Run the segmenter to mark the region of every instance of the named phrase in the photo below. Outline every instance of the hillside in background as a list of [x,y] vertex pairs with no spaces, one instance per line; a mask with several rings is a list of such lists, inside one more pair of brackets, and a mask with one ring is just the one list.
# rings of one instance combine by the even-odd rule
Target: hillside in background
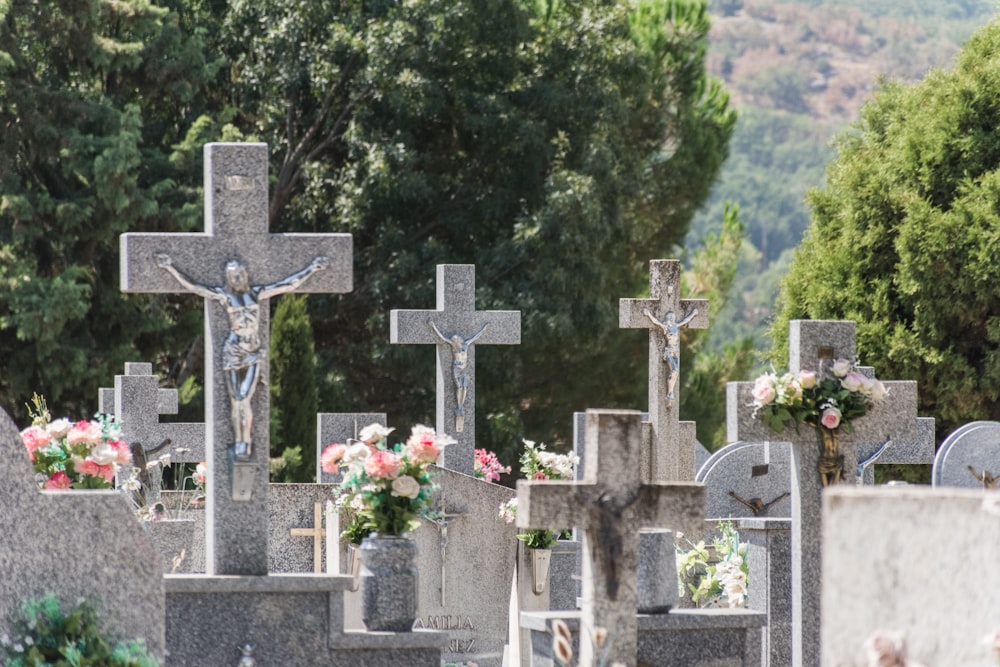
[[740,116],[729,156],[709,201],[693,222],[687,245],[694,246],[707,232],[718,232],[726,200],[738,204],[748,235],[731,301],[722,312],[713,313],[712,345],[718,349],[742,336],[752,336],[758,349],[770,347],[765,330],[783,273],[810,220],[805,200],[807,190],[823,186],[825,165],[833,156],[832,140],[858,118],[860,107],[883,78],[917,82],[932,68],[947,68],[972,33],[993,18],[997,5],[991,0],[857,0],[781,2],[762,0],[711,0],[713,22],[708,63],[711,73],[724,80]]

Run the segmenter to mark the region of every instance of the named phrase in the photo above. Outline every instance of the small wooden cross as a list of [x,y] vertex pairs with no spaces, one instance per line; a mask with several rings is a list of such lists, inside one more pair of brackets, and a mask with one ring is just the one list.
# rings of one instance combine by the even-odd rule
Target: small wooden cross
[[292,537],[313,537],[314,543],[314,572],[319,573],[323,572],[322,565],[324,541],[327,533],[324,527],[323,516],[323,509],[321,503],[314,503],[314,526],[310,528],[293,528],[289,531]]

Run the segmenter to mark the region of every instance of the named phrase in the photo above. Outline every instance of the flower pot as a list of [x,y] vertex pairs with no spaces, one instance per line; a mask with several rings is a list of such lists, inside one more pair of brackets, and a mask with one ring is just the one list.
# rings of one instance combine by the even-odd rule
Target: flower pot
[[532,581],[532,592],[536,595],[540,595],[545,592],[548,584],[551,559],[551,549],[527,549],[530,560],[530,565]]
[[418,574],[416,564],[416,542],[409,536],[381,536],[376,533],[364,539],[360,547],[361,563],[361,574],[362,620],[369,631],[410,632],[417,617]]
[[350,591],[353,592],[358,590],[360,582],[361,558],[360,545],[349,543],[348,548],[347,573],[351,575],[353,579],[353,583]]

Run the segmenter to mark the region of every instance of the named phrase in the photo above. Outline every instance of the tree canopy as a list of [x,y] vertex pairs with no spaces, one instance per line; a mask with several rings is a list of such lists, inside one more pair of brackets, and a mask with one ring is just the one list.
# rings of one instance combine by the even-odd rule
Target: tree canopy
[[825,188],[809,195],[814,218],[783,285],[781,311],[771,330],[777,342],[773,358],[784,359],[788,321],[797,318],[857,320],[858,355],[884,379],[919,379],[920,412],[936,417],[939,436],[972,419],[1000,419],[1000,294],[996,289],[1000,276],[996,255],[1000,240],[1000,143],[995,129],[1000,122],[1000,23],[993,22],[979,31],[968,43],[954,69],[934,71],[918,84],[906,85],[887,81],[863,108],[862,120],[838,140],[838,157],[829,165]]
[[[646,338],[617,330],[617,299],[646,293],[648,259],[672,256],[724,160],[736,117],[720,84],[704,73],[709,19],[703,0],[424,0],[408,2],[345,0],[232,2],[171,0],[170,6],[90,0],[70,17],[53,2],[7,4],[0,41],[4,129],[0,251],[7,294],[0,298],[0,349],[10,369],[0,383],[0,401],[11,410],[37,389],[58,406],[92,404],[96,387],[108,382],[126,360],[152,360],[157,373],[182,381],[200,347],[201,304],[179,296],[123,297],[117,290],[117,235],[125,231],[186,231],[200,228],[200,144],[206,140],[263,140],[271,146],[271,231],[345,231],[354,234],[354,293],[308,298],[318,357],[320,411],[387,411],[393,425],[433,419],[434,354],[419,346],[389,346],[389,310],[433,307],[437,263],[476,264],[478,308],[522,310],[522,346],[505,349],[485,347],[477,354],[477,442],[499,451],[514,448],[520,436],[549,441],[569,439],[571,411],[596,406],[644,407]],[[83,34],[59,32],[63,25],[82,26]]]

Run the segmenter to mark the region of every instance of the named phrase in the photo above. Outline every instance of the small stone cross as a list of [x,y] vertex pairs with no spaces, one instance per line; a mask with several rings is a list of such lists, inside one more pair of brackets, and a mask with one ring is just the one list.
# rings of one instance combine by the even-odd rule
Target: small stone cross
[[121,439],[130,445],[141,444],[147,451],[167,440],[171,441],[164,453],[170,453],[172,463],[197,463],[205,460],[205,424],[198,423],[159,422],[159,414],[177,414],[177,389],[159,389],[159,377],[152,375],[152,365],[147,363],[125,363],[125,374],[115,376],[115,387],[110,392],[110,409],[104,411],[113,413],[121,423]]
[[594,664],[594,648],[589,640],[598,626],[607,630],[607,663],[635,664],[637,643],[638,567],[639,531],[643,528],[668,528],[699,536],[704,528],[705,486],[693,482],[643,483],[639,466],[642,446],[640,412],[620,410],[588,410],[587,414],[585,481],[517,481],[518,502],[517,523],[518,528],[547,529],[581,528],[583,533],[583,601],[581,623],[580,664]]
[[390,342],[394,344],[433,344],[437,346],[436,399],[436,431],[454,437],[457,442],[444,449],[439,466],[472,476],[474,473],[475,423],[475,345],[494,344],[520,344],[520,311],[476,311],[475,306],[475,265],[437,265],[436,310],[392,310],[390,314]]
[[312,537],[314,542],[313,552],[314,562],[314,572],[319,573],[323,572],[322,563],[325,540],[327,533],[324,524],[323,507],[321,503],[314,503],[314,516],[313,527],[307,528],[292,528],[289,534],[293,537]]
[[[753,415],[752,400],[752,382],[728,383],[727,390],[727,440],[790,442],[792,453],[791,480],[792,506],[792,656],[794,665],[819,665],[821,588],[822,488],[818,467],[821,448],[816,430],[807,426],[791,427],[780,433],[772,432],[763,420]],[[850,431],[842,426],[839,430],[839,444],[847,481],[854,483],[858,461],[858,443],[892,440],[912,440],[917,437],[916,382],[908,381],[883,382],[889,394],[865,415],[852,421]],[[839,358],[856,361],[855,324],[851,321],[792,320],[789,332],[789,371],[796,374],[803,369],[819,371],[824,361]]]
[[145,233],[121,235],[121,288],[128,293],[194,293],[204,298],[206,323],[205,360],[206,460],[210,482],[206,500],[207,574],[267,575],[267,512],[269,404],[267,352],[269,348],[269,296],[290,292],[341,293],[352,291],[352,240],[350,234],[273,234],[269,232],[268,202],[268,150],[266,144],[207,144],[204,149],[205,181],[205,233]]
[[652,427],[649,479],[655,481],[680,480],[693,480],[695,475],[695,441],[693,437],[683,437],[691,431],[681,432],[678,411],[680,360],[680,328],[703,329],[708,327],[708,300],[679,298],[680,264],[678,260],[651,260],[650,265],[650,299],[620,299],[619,328],[649,329],[649,414]]

